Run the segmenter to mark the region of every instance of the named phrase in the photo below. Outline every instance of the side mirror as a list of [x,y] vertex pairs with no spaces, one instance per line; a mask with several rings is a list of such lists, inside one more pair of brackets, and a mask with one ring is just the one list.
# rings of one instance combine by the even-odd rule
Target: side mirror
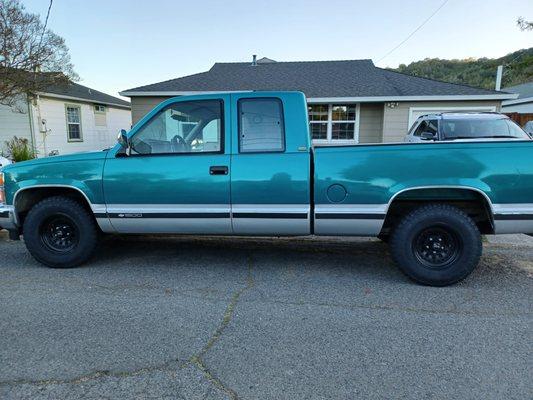
[[421,140],[428,141],[433,140],[433,142],[436,138],[436,134],[435,136],[432,132],[426,132],[428,131],[424,132],[423,132],[420,137]]
[[117,138],[117,142],[124,148],[127,149],[129,145],[127,134],[126,130],[122,129],[119,133]]

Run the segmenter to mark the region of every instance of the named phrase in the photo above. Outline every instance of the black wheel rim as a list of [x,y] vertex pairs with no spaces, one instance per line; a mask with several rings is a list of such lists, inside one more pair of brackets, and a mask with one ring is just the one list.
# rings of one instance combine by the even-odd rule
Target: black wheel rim
[[435,269],[442,269],[455,262],[461,253],[462,249],[462,243],[457,233],[448,227],[444,226],[433,226],[421,230],[415,237],[413,243],[413,251],[418,261],[428,268]]
[[79,244],[79,232],[78,228],[72,219],[66,215],[62,214],[59,214],[48,217],[41,225],[40,230],[40,237],[42,242],[46,248],[54,252],[61,253],[65,253],[74,249]]

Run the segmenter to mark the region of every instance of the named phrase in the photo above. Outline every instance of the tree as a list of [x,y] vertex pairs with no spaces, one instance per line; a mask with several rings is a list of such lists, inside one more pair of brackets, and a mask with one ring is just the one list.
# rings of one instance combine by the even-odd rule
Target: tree
[[531,21],[525,21],[523,17],[519,17],[517,21],[517,24],[521,30],[525,31],[528,30],[533,30],[533,22]]
[[449,60],[441,59],[427,59],[410,63],[410,65],[400,64],[396,71],[415,76],[439,80],[452,83],[464,84],[493,90],[495,83],[497,66],[501,65],[505,65],[505,72],[503,78],[503,82],[504,86],[511,86],[533,81],[533,47],[531,48],[518,50],[505,56],[495,59],[484,58],[476,59]]
[[[42,23],[38,15],[27,12],[19,0],[0,0],[0,104],[14,106],[21,95],[30,95],[45,90],[52,85],[65,84],[72,80],[78,79],[71,62],[68,48],[65,44],[64,39],[47,28],[48,14],[44,23]],[[52,4],[51,0],[48,12],[49,13]]]

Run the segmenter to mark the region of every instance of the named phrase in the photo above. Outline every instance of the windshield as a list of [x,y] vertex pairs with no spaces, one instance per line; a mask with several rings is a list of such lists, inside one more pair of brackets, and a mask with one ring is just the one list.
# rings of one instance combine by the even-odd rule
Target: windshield
[[529,139],[529,137],[520,127],[510,120],[505,117],[500,119],[443,119],[441,127],[442,136],[445,140],[464,139],[497,138]]
[[533,135],[533,121],[528,121],[524,126],[524,130],[531,135],[532,133]]

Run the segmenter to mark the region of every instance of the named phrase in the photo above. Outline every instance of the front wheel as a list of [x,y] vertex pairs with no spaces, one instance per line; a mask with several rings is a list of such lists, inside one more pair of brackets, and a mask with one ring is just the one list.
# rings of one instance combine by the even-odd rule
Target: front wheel
[[27,248],[34,258],[46,266],[57,268],[68,268],[77,266],[87,261],[95,251],[98,240],[98,231],[93,217],[81,204],[69,198],[57,196],[44,199],[31,209],[25,219],[23,229],[23,237]]
[[452,206],[440,204],[430,204],[416,209],[403,218],[392,234],[390,243],[392,256],[395,262],[402,271],[412,279],[420,283],[433,286],[446,286],[457,282],[465,278],[472,272],[479,262],[482,251],[482,242],[480,233],[473,220],[460,210]]

